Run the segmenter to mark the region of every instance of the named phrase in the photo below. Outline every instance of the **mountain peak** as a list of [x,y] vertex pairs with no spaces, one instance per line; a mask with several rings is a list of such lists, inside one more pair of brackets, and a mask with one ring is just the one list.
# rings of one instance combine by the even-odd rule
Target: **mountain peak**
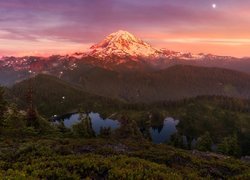
[[118,41],[122,39],[122,40],[126,40],[132,42],[136,42],[140,43],[143,41],[137,38],[132,34],[127,31],[121,30],[118,31],[113,33],[108,36],[107,38],[110,38],[116,41]]
[[134,38],[134,35],[127,31],[123,30],[119,30],[116,32],[114,32],[109,35],[118,36],[133,36]]
[[90,55],[93,56],[104,58],[116,56],[121,58],[128,57],[147,57],[154,56],[159,52],[150,45],[140,39],[136,37],[132,34],[128,32],[123,30],[119,30],[119,31],[113,33],[107,36],[104,40],[97,44],[92,46],[90,49]]
[[138,38],[129,32],[122,30],[109,34],[104,40],[99,43],[92,46],[89,51],[86,55],[92,56],[102,60],[115,60],[115,63],[119,64],[128,60],[139,61],[142,59],[145,60],[150,60],[150,62],[154,62],[158,59],[165,59],[170,60],[174,59],[185,60],[200,60],[207,59],[211,60],[216,59],[231,59],[231,57],[223,57],[212,55],[206,55],[202,54],[194,55],[196,54],[177,52],[163,49],[159,50],[154,48],[149,44]]

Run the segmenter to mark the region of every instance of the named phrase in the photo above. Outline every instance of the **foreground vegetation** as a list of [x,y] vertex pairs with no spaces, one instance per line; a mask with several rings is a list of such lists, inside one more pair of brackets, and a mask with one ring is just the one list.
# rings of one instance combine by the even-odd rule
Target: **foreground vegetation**
[[177,149],[166,145],[154,145],[145,141],[135,141],[131,139],[125,139],[121,140],[97,138],[93,139],[65,138],[63,139],[43,137],[34,137],[22,140],[18,139],[10,139],[5,137],[5,141],[1,142],[1,148],[0,165],[0,176],[7,179],[12,177],[19,178],[40,178],[53,179],[64,178],[81,179],[85,178],[98,179],[102,178],[115,179],[181,179],[186,178],[195,179],[203,177],[218,178],[238,178],[246,179],[250,177],[250,169],[249,165],[233,158],[207,153],[203,153],[196,151],[191,152]]

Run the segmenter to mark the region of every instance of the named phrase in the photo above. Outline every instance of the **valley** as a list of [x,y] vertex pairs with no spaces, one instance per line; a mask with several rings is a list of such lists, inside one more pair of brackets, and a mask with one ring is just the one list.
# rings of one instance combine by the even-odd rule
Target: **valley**
[[[201,95],[183,99],[175,100],[166,99],[161,101],[147,102],[127,101],[102,95],[102,96],[89,93],[83,90],[82,87],[67,83],[58,78],[46,75],[39,75],[33,79],[27,80],[8,89],[6,96],[10,102],[17,104],[19,108],[25,111],[30,105],[25,98],[27,95],[27,91],[32,84],[33,90],[33,102],[39,113],[48,119],[52,119],[61,115],[82,112],[98,112],[103,119],[111,117],[121,123],[125,120],[135,122],[134,126],[139,127],[147,140],[152,138],[152,129],[161,131],[164,127],[164,118],[171,117],[180,121],[176,128],[178,129],[177,138],[186,137],[185,143],[181,140],[177,147],[190,149],[192,141],[202,136],[205,132],[209,132],[212,138],[214,143],[219,144],[225,138],[231,136],[235,133],[238,135],[242,155],[249,155],[249,150],[250,144],[249,137],[249,123],[250,101],[242,98],[229,97],[218,95]],[[75,120],[81,121],[77,117]],[[151,135],[148,134],[151,130]],[[170,136],[168,138],[175,138]]]

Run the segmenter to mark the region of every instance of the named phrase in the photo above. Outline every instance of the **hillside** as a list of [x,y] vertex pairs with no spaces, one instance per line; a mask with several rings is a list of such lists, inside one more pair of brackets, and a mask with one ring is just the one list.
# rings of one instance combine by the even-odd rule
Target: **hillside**
[[34,104],[43,115],[51,116],[55,114],[64,114],[68,112],[77,111],[81,107],[86,110],[90,108],[102,109],[101,105],[108,107],[111,105],[114,107],[117,101],[107,98],[96,95],[90,94],[84,91],[78,87],[63,81],[55,77],[47,75],[39,75],[29,80],[25,80],[21,82],[16,84],[8,90],[8,94],[10,98],[13,101],[18,104],[23,108],[27,107],[27,95],[31,86],[33,89]]
[[250,98],[250,76],[247,74],[230,70],[218,68],[210,68],[193,66],[183,65],[176,65],[163,70],[152,72],[130,72],[130,73],[114,71],[95,67],[87,69],[81,69],[81,67],[76,68],[74,71],[65,71],[62,78],[67,81],[78,85],[87,92],[97,94],[102,96],[115,98],[129,102],[151,102],[167,100],[173,100],[204,95],[220,95],[234,97]]
[[[135,103],[139,103],[144,102],[149,103],[170,100],[175,100],[194,97],[204,95],[218,95],[242,98],[249,98],[250,94],[250,75],[235,71],[217,68],[210,68],[190,66],[179,65],[171,67],[165,70],[147,73],[139,72],[129,72],[131,73],[113,71],[85,65],[74,70],[65,71],[61,79],[48,75],[38,75],[30,81],[26,80],[16,84],[10,89],[15,97],[14,101],[21,101],[17,104],[24,104],[31,83],[34,90],[35,102],[43,113],[52,115],[52,109],[46,107],[53,107],[55,113],[64,112],[65,107],[72,107],[71,111],[76,109],[81,103],[85,104],[92,103],[97,104],[101,101],[121,104],[117,100],[124,102]],[[109,100],[110,98],[115,100]]]
[[[76,112],[80,107],[82,110],[98,112],[106,117],[115,114],[114,119],[121,119],[124,114],[139,124],[143,123],[147,114],[155,111],[161,114],[160,119],[152,120],[151,125],[162,126],[164,117],[173,117],[180,120],[179,131],[186,135],[190,139],[197,138],[205,133],[209,131],[215,142],[219,143],[223,138],[231,135],[232,133],[237,132],[242,149],[243,154],[249,154],[248,148],[250,144],[249,137],[249,101],[240,99],[216,96],[205,96],[208,98],[199,98],[185,99],[177,101],[164,101],[164,99],[157,103],[137,104],[131,104],[106,97],[99,96],[88,93],[82,90],[81,87],[70,84],[52,76],[44,75],[39,75],[29,81],[27,80],[17,84],[7,91],[9,96],[23,109],[27,108],[26,98],[27,92],[31,83],[34,89],[34,103],[40,113],[46,117],[50,117],[55,114],[60,115],[72,112]],[[206,85],[210,85],[210,79],[205,83],[200,83],[196,73],[203,74],[202,78],[204,78],[207,72],[202,68],[195,71],[187,72],[191,67],[174,67],[169,69],[169,71],[161,71],[153,74],[159,78],[171,77],[174,71],[181,75],[180,71],[188,73],[189,81],[183,82],[182,86],[189,83],[195,78],[195,83],[203,85],[205,90]],[[238,73],[225,70],[211,68],[212,72],[219,76],[223,77],[222,74],[233,73],[228,78],[237,85]],[[109,79],[116,77],[115,72],[107,71],[111,74],[107,75],[106,70],[96,68],[94,72],[92,68],[88,73],[91,77],[95,77],[90,73],[103,73],[102,77]],[[105,88],[103,92],[110,92],[111,88]],[[101,87],[102,83],[98,82],[96,88]],[[186,74],[176,77],[182,79]],[[225,83],[227,79],[222,79]],[[207,73],[207,77],[211,77]],[[163,83],[161,87],[165,87]],[[215,93],[212,90],[211,94]],[[196,84],[193,88],[198,86]]]

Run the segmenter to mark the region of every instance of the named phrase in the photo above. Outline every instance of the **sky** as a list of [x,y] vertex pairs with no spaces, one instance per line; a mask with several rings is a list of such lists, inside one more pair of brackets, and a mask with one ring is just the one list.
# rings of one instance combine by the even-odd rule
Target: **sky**
[[210,53],[220,55],[227,55],[241,57],[250,56],[250,0],[0,0],[0,56],[9,55],[21,56],[26,55],[37,55],[46,56],[54,54],[65,54],[85,51],[93,44],[97,43],[113,32],[120,30],[125,30],[144,40],[157,48],[164,48],[176,51],[198,53]]

